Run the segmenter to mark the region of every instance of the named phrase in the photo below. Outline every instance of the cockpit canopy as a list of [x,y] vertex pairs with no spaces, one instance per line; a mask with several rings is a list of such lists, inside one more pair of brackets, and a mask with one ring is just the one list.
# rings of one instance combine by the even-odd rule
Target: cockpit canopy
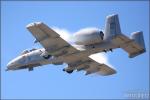
[[26,50],[22,51],[21,55],[31,52],[35,50],[38,50],[34,48],[30,50]]

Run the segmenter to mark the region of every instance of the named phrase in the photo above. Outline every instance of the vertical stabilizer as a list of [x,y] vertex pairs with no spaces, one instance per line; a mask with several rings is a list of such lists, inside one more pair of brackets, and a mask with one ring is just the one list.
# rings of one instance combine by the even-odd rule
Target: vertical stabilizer
[[110,39],[117,34],[121,34],[120,24],[119,23],[119,19],[117,14],[115,14],[107,16],[106,21],[105,28],[105,32],[104,39],[107,40],[105,39]]
[[133,32],[131,36],[134,41],[138,44],[145,50],[145,45],[143,36],[143,32],[141,31],[137,31],[139,32]]

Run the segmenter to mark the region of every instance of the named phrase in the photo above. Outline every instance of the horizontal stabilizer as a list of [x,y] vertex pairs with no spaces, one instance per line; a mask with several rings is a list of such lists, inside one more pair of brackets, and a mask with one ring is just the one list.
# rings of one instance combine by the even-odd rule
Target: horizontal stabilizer
[[127,52],[128,52],[129,56],[129,58],[132,58],[141,54],[145,52],[146,50],[145,51],[145,46],[143,37],[143,33],[141,32],[135,32],[132,34],[132,38],[131,39],[124,35],[123,34],[119,34],[112,39],[112,41],[113,43],[121,48]]

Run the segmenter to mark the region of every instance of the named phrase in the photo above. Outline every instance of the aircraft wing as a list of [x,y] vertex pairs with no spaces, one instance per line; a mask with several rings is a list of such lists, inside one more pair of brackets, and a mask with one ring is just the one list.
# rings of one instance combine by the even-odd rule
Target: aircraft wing
[[90,58],[89,58],[91,62],[92,63],[88,65],[91,66],[87,69],[85,69],[86,73],[86,75],[90,74],[95,73],[105,76],[115,74],[116,72],[116,70],[109,66],[108,65],[99,63],[94,60]]
[[[92,59],[88,57],[87,58],[83,58],[81,62],[76,63],[75,65],[66,67],[65,69],[68,70],[73,70],[82,71],[82,70],[86,71],[86,74],[85,75],[96,73],[103,76],[111,75],[116,73],[116,70],[111,67],[108,66],[108,65],[101,63],[99,63]],[[81,60],[80,57],[79,59]]]
[[37,40],[34,42],[39,42],[45,49],[48,53],[54,56],[58,56],[66,54],[77,51],[77,49],[76,49],[68,43],[63,39],[61,38],[59,34],[54,31],[46,25],[44,23],[40,22],[35,22],[30,24],[29,25],[28,23],[27,28],[32,34],[36,39]]

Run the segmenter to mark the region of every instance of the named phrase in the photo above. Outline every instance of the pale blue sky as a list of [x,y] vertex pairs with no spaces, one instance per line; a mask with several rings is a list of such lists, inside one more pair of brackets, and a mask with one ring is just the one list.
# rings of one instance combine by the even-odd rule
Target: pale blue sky
[[[1,5],[2,8],[1,13],[1,93],[2,99],[61,99],[70,99],[68,98],[76,99],[80,98],[81,99],[99,99],[106,98],[104,99],[115,98],[126,98],[126,94],[133,91],[134,92],[139,91],[148,92],[149,88],[149,13],[149,6],[148,1],[142,1],[130,2],[126,1],[118,2],[119,1],[113,2],[108,1],[106,2],[102,1],[100,2],[96,1],[80,2],[75,1],[73,2],[64,1],[50,2],[28,2],[20,1],[22,2],[15,1],[11,2],[3,1]],[[108,14],[118,13],[119,15],[122,32],[128,36],[130,36],[130,33],[136,31],[140,30],[144,32],[144,36],[146,47],[147,52],[135,58],[129,59],[127,53],[121,49],[117,49],[112,53],[109,52],[107,55],[111,64],[117,69],[117,74],[110,76],[84,76],[84,72],[75,72],[70,75],[62,71],[64,65],[58,66],[48,65],[38,68],[31,72],[25,70],[5,72],[6,64],[12,59],[19,55],[21,51],[28,48],[37,47],[41,45],[33,45],[34,37],[29,33],[25,27],[28,24],[35,21],[41,21],[45,22],[48,26],[55,26],[60,28],[64,28],[72,32],[72,33],[82,28],[89,27],[97,27],[103,29],[105,22],[105,18]]]

